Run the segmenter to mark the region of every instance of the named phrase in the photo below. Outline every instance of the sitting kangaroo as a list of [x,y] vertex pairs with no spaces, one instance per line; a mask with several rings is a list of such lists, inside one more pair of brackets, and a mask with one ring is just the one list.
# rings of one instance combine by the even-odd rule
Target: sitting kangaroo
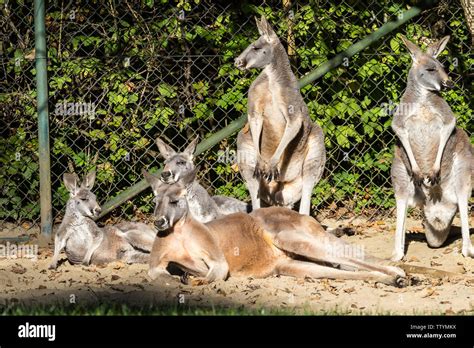
[[[197,277],[197,282],[211,282],[218,279],[225,280],[229,275],[238,276],[267,277],[271,275],[285,275],[302,278],[307,276],[315,278],[354,279],[368,279],[402,287],[406,284],[404,271],[394,266],[382,265],[382,260],[365,254],[361,247],[349,244],[326,232],[315,219],[283,207],[272,207],[258,209],[249,214],[235,213],[204,224],[196,220],[189,212],[185,186],[180,182],[170,185],[155,181],[151,181],[156,194],[155,225],[159,231],[154,242],[149,263],[149,276],[154,279],[161,275],[168,275],[167,268],[170,264],[178,267],[187,274]],[[329,264],[338,264],[342,269],[332,268]]]
[[239,168],[251,196],[253,209],[276,205],[291,208],[300,200],[299,212],[306,215],[310,213],[312,190],[322,176],[326,159],[323,130],[310,119],[308,109],[301,95],[296,77],[292,71],[286,50],[263,15],[260,21],[256,20],[258,29],[261,36],[240,54],[234,62],[239,69],[263,68],[263,72],[253,81],[248,93],[248,125],[239,132],[237,142]]
[[115,226],[107,226],[103,229],[98,227],[92,218],[100,213],[101,209],[96,201],[96,196],[91,192],[95,179],[95,172],[91,172],[85,178],[81,185],[76,174],[65,173],[63,178],[65,186],[71,195],[66,205],[66,211],[62,222],[55,235],[53,260],[48,268],[56,269],[60,253],[64,248],[68,259],[73,264],[81,263],[85,265],[91,264],[102,264],[119,260],[128,263],[147,263],[156,233],[154,229],[142,223],[125,222]]
[[470,238],[468,208],[468,201],[471,194],[471,176],[473,156],[473,150],[467,135],[462,129],[455,127],[456,119],[448,104],[439,93],[442,87],[453,87],[454,85],[436,58],[443,51],[450,37],[448,36],[429,46],[425,53],[417,46],[402,36],[403,41],[410,53],[413,63],[408,75],[407,88],[394,115],[392,126],[399,140],[396,146],[391,172],[396,201],[397,213],[395,244],[392,260],[397,261],[404,257],[405,239],[405,220],[408,206],[418,206],[423,210],[425,233],[429,247],[439,247],[446,241],[455,214],[459,209],[460,213],[463,245],[462,255],[474,257],[474,250]]
[[[187,197],[190,210],[196,219],[202,222],[207,222],[225,215],[236,212],[247,212],[251,210],[251,206],[232,197],[220,196],[210,196],[204,187],[203,188],[197,180],[193,180],[187,183],[188,196]],[[195,170],[193,159],[193,155],[199,138],[194,139],[185,149],[183,152],[178,153],[157,137],[156,142],[161,154],[165,159],[165,165],[161,174],[161,180],[165,183],[171,184],[179,181]],[[147,172],[143,172],[144,176],[149,178],[149,180],[153,180]]]

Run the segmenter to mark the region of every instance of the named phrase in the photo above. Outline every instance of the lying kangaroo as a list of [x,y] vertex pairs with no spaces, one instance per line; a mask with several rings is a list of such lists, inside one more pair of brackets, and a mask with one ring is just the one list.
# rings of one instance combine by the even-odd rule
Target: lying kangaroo
[[[381,264],[382,260],[366,255],[361,248],[347,243],[326,232],[316,220],[310,217],[282,207],[271,207],[254,210],[251,214],[235,213],[204,224],[196,220],[189,212],[185,187],[180,183],[168,185],[154,181],[150,183],[156,192],[155,225],[159,230],[151,252],[149,276],[154,279],[161,275],[167,275],[167,267],[171,264],[179,268],[186,273],[196,277],[198,282],[211,282],[219,279],[224,280],[229,276],[242,276],[265,277],[276,274],[303,278],[307,276],[315,278],[354,279],[368,279],[398,286],[405,285],[405,273],[400,268]],[[342,269],[331,268],[330,264],[339,264]]]
[[391,173],[396,198],[397,214],[395,245],[392,259],[396,261],[403,258],[405,243],[405,223],[407,207],[416,205],[422,208],[424,215],[424,225],[428,245],[432,247],[440,247],[447,238],[454,217],[459,208],[462,228],[462,255],[474,257],[474,251],[469,234],[468,200],[471,193],[471,176],[473,152],[468,136],[462,129],[455,127],[456,119],[449,106],[440,94],[441,87],[454,87],[453,83],[449,78],[440,62],[436,59],[446,46],[450,36],[444,38],[428,47],[426,53],[402,36],[403,41],[410,53],[413,63],[408,75],[407,88],[394,115],[392,126],[399,140],[395,148],[395,152]]
[[312,190],[322,176],[326,159],[324,136],[321,128],[310,120],[308,109],[300,93],[298,82],[291,69],[288,57],[282,44],[263,15],[260,21],[256,20],[258,29],[261,36],[240,54],[235,61],[235,65],[240,69],[264,68],[262,72],[251,85],[248,94],[248,126],[239,132],[237,141],[239,169],[245,181],[251,196],[253,209],[275,205],[290,207],[300,201],[299,213],[309,215],[310,211]]
[[154,229],[142,223],[125,222],[115,226],[107,226],[103,229],[98,227],[92,218],[100,213],[101,209],[96,201],[96,196],[91,192],[95,179],[95,172],[91,172],[85,178],[81,185],[76,174],[64,174],[63,181],[71,196],[66,205],[66,211],[62,222],[55,235],[53,260],[48,268],[56,269],[60,253],[64,248],[68,259],[73,264],[81,263],[87,265],[91,263],[100,264],[121,260],[127,263],[147,263],[156,234]]
[[[232,197],[220,196],[210,196],[206,189],[200,185],[198,181],[194,179],[194,175],[192,175],[193,180],[187,182],[188,195],[187,197],[190,210],[196,219],[202,222],[207,222],[225,215],[236,212],[247,212],[251,210],[251,206]],[[194,160],[194,152],[199,138],[194,139],[185,149],[182,153],[178,153],[157,137],[156,142],[161,154],[165,159],[165,165],[161,174],[161,180],[165,183],[171,184],[179,181],[195,170]],[[145,171],[144,176],[150,176]],[[149,181],[154,179],[149,177]]]

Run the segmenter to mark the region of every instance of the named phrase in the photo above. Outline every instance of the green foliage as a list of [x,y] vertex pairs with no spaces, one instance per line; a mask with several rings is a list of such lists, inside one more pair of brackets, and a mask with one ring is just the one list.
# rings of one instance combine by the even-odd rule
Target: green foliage
[[[58,1],[49,1],[47,12],[49,95],[53,191],[55,209],[61,209],[67,196],[61,186],[61,175],[68,170],[68,160],[82,175],[94,166],[98,171],[98,198],[104,202],[141,179],[141,168],[160,166],[154,139],[159,135],[181,149],[195,136],[206,137],[245,113],[248,88],[259,72],[240,72],[233,64],[234,58],[258,36],[252,16],[265,14],[286,46],[290,25],[295,44],[295,55],[291,59],[295,73],[299,78],[375,30],[408,8],[404,1],[386,0],[370,2],[370,6],[361,1],[312,1],[295,3],[290,14],[282,9],[281,1],[266,2],[262,5],[245,2],[238,6],[230,6],[226,3],[181,0],[167,1],[148,0],[139,2],[114,2],[111,6],[95,1],[75,1],[74,20]],[[397,34],[401,33],[425,46],[428,39],[450,34],[451,40],[441,58],[458,84],[456,88],[443,94],[458,117],[458,124],[472,134],[472,75],[467,74],[474,61],[469,46],[470,39],[459,2],[454,2],[445,8],[428,10],[424,14],[327,73],[318,81],[301,89],[312,119],[320,124],[325,132],[328,161],[324,178],[314,190],[313,206],[318,209],[348,206],[359,211],[369,208],[388,208],[394,205],[390,181],[391,152],[394,137],[390,128],[391,116],[383,105],[397,104],[405,88],[410,59]],[[32,8],[10,0],[11,10],[21,33],[28,32],[25,45],[20,45],[14,32],[2,48],[6,77],[1,83],[7,93],[0,94],[0,108],[4,111],[0,158],[0,185],[3,191],[0,201],[0,219],[35,219],[38,215],[38,170],[34,65],[28,57],[34,45],[32,31]],[[214,192],[249,199],[245,186],[232,163],[217,162],[217,152],[228,146],[236,147],[234,136],[199,158],[202,171],[201,181]],[[118,213],[133,214],[149,211],[151,202],[147,196],[141,196],[124,205]],[[55,113],[59,104],[94,102],[94,113]],[[92,159],[100,149],[99,160],[94,164]],[[17,152],[21,154],[20,160],[14,160]]]

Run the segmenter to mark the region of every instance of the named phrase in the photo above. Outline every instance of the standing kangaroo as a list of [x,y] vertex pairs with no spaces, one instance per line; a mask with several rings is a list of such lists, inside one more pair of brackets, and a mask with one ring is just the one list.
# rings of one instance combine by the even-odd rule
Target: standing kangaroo
[[56,269],[60,253],[64,248],[68,259],[73,264],[81,263],[87,265],[91,263],[96,264],[101,264],[119,260],[129,263],[147,263],[156,234],[156,231],[143,223],[125,222],[115,226],[107,226],[103,229],[98,227],[92,218],[100,213],[101,209],[96,201],[96,196],[91,192],[95,179],[95,172],[91,172],[85,178],[81,185],[76,174],[64,174],[63,181],[71,196],[66,205],[66,211],[62,222],[55,235],[53,260],[48,268]]
[[[247,212],[251,210],[250,205],[232,197],[220,196],[210,196],[204,187],[201,186],[194,176],[196,168],[194,164],[194,152],[199,138],[194,139],[185,149],[183,152],[178,153],[157,137],[156,142],[161,154],[165,159],[165,165],[161,174],[160,179],[165,183],[171,184],[180,181],[184,178],[191,178],[185,182],[189,193],[187,197],[190,209],[195,218],[202,222],[207,222],[221,216],[236,212]],[[148,172],[143,172],[144,176],[151,180],[156,180]]]
[[234,62],[239,69],[263,68],[263,72],[257,77],[250,87],[248,94],[248,126],[240,131],[237,139],[238,157],[238,165],[251,196],[253,209],[266,205],[277,205],[291,208],[296,203],[300,201],[299,213],[309,215],[310,211],[312,190],[322,175],[326,159],[323,133],[321,128],[310,120],[308,109],[300,93],[298,82],[291,69],[288,57],[282,44],[263,15],[260,21],[256,20],[258,29],[261,36],[240,54]]
[[[242,276],[265,277],[278,274],[302,278],[308,276],[314,278],[354,279],[373,280],[392,285],[402,286],[406,285],[405,271],[393,266],[383,265],[384,261],[365,254],[361,247],[349,244],[326,232],[315,219],[283,207],[271,207],[254,210],[251,214],[239,213],[231,214],[204,224],[196,220],[189,212],[185,187],[180,182],[170,185],[154,181],[151,184],[156,192],[155,225],[159,231],[155,240],[150,257],[149,267],[149,276],[153,279],[168,274],[167,268],[171,264],[204,282],[211,282],[218,279],[225,280],[229,276]],[[343,269],[335,269],[330,265],[338,264]]]
[[449,233],[452,221],[459,208],[463,243],[462,255],[474,257],[474,252],[469,233],[468,200],[471,193],[471,176],[473,152],[468,136],[462,129],[455,127],[456,119],[448,104],[439,93],[442,87],[453,87],[454,85],[436,57],[443,51],[450,37],[448,36],[429,46],[425,53],[417,46],[402,36],[403,41],[410,53],[413,63],[408,75],[407,88],[394,115],[392,127],[399,140],[396,146],[391,172],[396,201],[397,213],[395,244],[392,260],[397,261],[403,259],[405,244],[405,220],[408,206],[419,206],[423,210],[425,233],[429,247],[440,247],[446,240]]

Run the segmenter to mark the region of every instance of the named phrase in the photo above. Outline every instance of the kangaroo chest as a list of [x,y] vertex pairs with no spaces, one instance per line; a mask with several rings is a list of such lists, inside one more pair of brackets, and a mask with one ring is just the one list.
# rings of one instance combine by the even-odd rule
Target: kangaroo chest
[[443,122],[437,111],[428,105],[424,105],[417,108],[406,120],[406,128],[409,133],[409,140],[416,160],[422,172],[426,174],[430,171],[435,161],[440,139],[441,131],[443,127]]
[[81,263],[86,253],[88,248],[93,242],[93,237],[88,225],[85,221],[72,226],[68,227],[67,232],[68,237],[66,242],[65,251],[68,258],[72,263]]
[[278,97],[279,91],[273,91],[273,93],[268,89],[266,94],[262,96],[263,101],[261,109],[263,118],[263,122],[261,138],[261,149],[262,155],[271,157],[279,144],[285,130],[286,124],[287,123],[282,111],[283,106],[279,96]]

